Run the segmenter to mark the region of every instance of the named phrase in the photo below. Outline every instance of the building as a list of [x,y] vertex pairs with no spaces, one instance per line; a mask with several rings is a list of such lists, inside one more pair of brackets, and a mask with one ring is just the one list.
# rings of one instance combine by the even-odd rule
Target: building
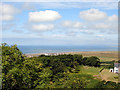
[[110,72],[119,73],[120,73],[120,63],[114,63],[114,69],[110,69]]
[[119,72],[120,68],[120,63],[114,63],[114,73],[119,73],[120,71]]
[[43,55],[47,56],[50,54],[46,53]]

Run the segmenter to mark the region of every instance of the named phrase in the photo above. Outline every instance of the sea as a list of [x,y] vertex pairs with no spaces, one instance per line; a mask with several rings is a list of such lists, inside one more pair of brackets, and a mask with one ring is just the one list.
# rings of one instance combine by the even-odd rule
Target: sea
[[119,49],[117,47],[105,46],[32,46],[28,45],[30,46],[19,46],[17,47],[21,50],[19,51],[22,51],[23,54],[31,54],[46,53],[59,53],[70,52],[74,52],[89,51],[116,51]]

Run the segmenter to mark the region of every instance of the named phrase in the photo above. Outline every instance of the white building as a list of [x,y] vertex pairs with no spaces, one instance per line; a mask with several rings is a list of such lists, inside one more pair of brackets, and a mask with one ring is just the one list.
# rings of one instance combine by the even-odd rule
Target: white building
[[47,56],[50,54],[46,53],[43,55]]
[[120,68],[120,63],[114,63],[114,73],[120,73],[120,70],[119,72]]
[[110,72],[119,73],[120,73],[120,63],[114,63],[114,69],[110,69]]

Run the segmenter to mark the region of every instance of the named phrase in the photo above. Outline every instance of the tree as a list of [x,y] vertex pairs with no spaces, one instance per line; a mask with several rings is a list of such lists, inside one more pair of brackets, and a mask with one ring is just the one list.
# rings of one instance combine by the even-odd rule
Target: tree
[[82,63],[82,55],[78,55],[77,54],[73,55],[74,62],[75,61],[77,61],[79,64],[80,66]]
[[44,87],[49,84],[49,79],[50,81],[53,74],[51,70],[50,71],[50,67],[43,68],[43,65],[40,60],[39,60],[34,57],[33,58],[25,57],[23,56],[21,51],[18,49],[16,45],[12,46],[9,46],[5,44],[3,44],[2,49],[3,50],[2,55],[2,67],[3,65],[2,70],[3,70],[2,75],[2,89],[33,89],[39,86],[40,87]]
[[16,89],[20,87],[21,87],[22,83],[21,78],[21,69],[23,65],[23,61],[26,59],[22,56],[22,52],[18,49],[16,45],[10,46],[12,47],[8,46],[5,42],[5,44],[2,44],[2,88],[5,89],[5,88],[9,89],[16,88]]
[[93,66],[98,67],[100,66],[100,59],[99,58],[95,56],[90,56],[92,57],[88,57],[85,61],[85,65]]

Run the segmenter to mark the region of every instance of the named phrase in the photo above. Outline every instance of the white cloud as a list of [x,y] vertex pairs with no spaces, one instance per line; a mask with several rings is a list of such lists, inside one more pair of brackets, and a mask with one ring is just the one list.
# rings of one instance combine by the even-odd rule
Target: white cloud
[[91,9],[83,11],[80,12],[80,16],[83,20],[84,18],[84,23],[83,27],[86,27],[84,28],[95,33],[95,32],[108,33],[112,33],[110,34],[115,33],[113,34],[117,33],[118,23],[118,16],[117,15],[113,15],[109,16],[104,12],[97,9]]
[[7,21],[9,21],[13,19],[14,17],[11,15],[1,15],[1,19],[0,20]]
[[82,28],[82,26],[83,24],[79,22],[66,21],[64,21],[63,24],[63,26],[67,27],[78,28]]
[[54,26],[53,24],[39,24],[37,25],[32,25],[32,29],[38,31],[44,31],[51,30],[55,27]]
[[34,12],[30,12],[29,15],[29,21],[34,22],[41,22],[54,21],[61,18],[61,16],[58,12],[50,10],[44,10],[46,11]]
[[80,18],[81,18],[88,21],[94,21],[101,20],[105,18],[107,17],[105,16],[107,16],[105,12],[100,11],[97,9],[88,9],[90,10],[82,11],[80,13]]
[[117,30],[118,26],[118,16],[117,15],[113,15],[111,16],[106,16],[106,18],[105,18],[101,21],[92,23],[91,21],[91,23],[87,23],[88,28],[95,29],[96,29],[99,30],[97,29],[102,30],[107,30],[111,31],[112,29],[113,32]]
[[109,29],[110,28],[110,24],[100,23],[96,24],[93,26],[97,29]]
[[116,33],[118,29],[116,28],[118,28],[117,23],[115,24],[114,22],[114,24],[110,22],[104,22],[106,21],[102,22],[92,23],[87,23],[86,25],[87,27],[85,28],[95,33],[97,32],[102,33],[112,33],[110,34],[115,33]]
[[81,22],[76,21],[76,22],[69,21],[65,21],[61,24],[65,27],[69,27],[69,32],[68,30],[69,34],[72,34],[74,33],[71,33],[71,30],[75,31],[74,34],[75,36],[77,33],[84,33],[91,34],[100,33],[113,34],[117,34],[118,22],[117,23],[118,19],[118,16],[117,15],[113,15],[109,16],[106,14],[106,17],[103,19],[95,21],[88,22],[87,20],[83,20],[85,21],[81,23]]
[[13,19],[15,14],[16,14],[20,12],[18,9],[11,5],[6,4],[2,4],[0,7],[0,11],[2,11],[0,15],[2,16],[0,19],[0,20],[9,21]]
[[108,17],[108,22],[117,22],[118,20],[118,16],[117,15],[113,15]]

